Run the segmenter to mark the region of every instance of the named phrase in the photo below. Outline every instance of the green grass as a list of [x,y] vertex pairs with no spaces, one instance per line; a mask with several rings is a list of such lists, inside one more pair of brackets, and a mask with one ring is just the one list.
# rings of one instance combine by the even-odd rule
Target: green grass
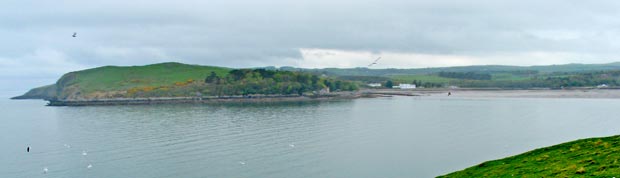
[[447,83],[454,79],[452,79],[443,77],[440,77],[436,75],[426,75],[422,74],[424,75],[392,75],[388,76],[390,79],[396,82],[401,83],[412,83],[414,79],[415,80],[424,82],[439,83]]
[[620,136],[612,136],[610,137],[584,139],[538,149],[514,156],[498,160],[490,161],[463,170],[438,177],[544,177],[620,177]]
[[75,80],[71,82],[78,85],[86,93],[97,91],[114,91],[125,90],[136,87],[143,87],[150,86],[154,87],[174,85],[175,82],[183,82],[189,80],[202,80],[213,71],[220,76],[226,76],[231,69],[219,67],[192,65],[177,63],[162,63],[143,66],[133,66],[127,67],[109,66],[101,67],[80,71],[72,72],[75,76]]
[[492,74],[492,80],[499,81],[522,81],[531,79],[531,77],[526,76],[516,75],[509,73],[494,73],[496,74]]

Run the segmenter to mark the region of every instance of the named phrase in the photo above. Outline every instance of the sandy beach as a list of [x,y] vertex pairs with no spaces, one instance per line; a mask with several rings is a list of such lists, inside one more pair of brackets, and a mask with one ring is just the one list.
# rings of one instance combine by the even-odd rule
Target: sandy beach
[[371,93],[380,93],[386,95],[404,95],[426,97],[444,97],[448,96],[448,92],[450,92],[452,97],[494,97],[517,98],[599,98],[603,99],[608,98],[620,98],[620,90],[616,89],[575,89],[553,90],[540,89],[536,90],[495,90],[473,89],[453,89],[451,90],[445,89],[443,90],[376,90]]

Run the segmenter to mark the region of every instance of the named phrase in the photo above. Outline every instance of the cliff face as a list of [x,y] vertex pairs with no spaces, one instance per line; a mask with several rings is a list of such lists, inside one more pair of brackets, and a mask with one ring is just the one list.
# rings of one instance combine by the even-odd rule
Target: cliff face
[[74,72],[72,72],[64,75],[57,81],[55,85],[56,87],[55,95],[56,99],[62,100],[66,100],[79,99],[79,98],[82,93],[77,80],[78,78],[78,74]]

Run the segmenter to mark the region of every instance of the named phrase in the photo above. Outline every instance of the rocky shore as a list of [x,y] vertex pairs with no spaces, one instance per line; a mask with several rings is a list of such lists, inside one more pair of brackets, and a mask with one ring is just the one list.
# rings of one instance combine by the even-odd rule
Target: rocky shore
[[238,102],[285,102],[308,101],[335,100],[336,99],[353,99],[368,96],[357,92],[343,92],[339,93],[335,93],[322,95],[259,95],[237,96],[214,96],[192,97],[163,97],[141,98],[116,98],[94,99],[59,100],[49,99],[48,106],[92,106],[115,105],[138,105],[161,104],[192,103],[200,104],[201,103],[215,103]]

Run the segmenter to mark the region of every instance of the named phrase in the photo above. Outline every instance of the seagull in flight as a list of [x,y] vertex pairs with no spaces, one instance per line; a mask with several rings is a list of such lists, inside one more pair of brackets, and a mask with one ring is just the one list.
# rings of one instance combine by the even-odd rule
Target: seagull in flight
[[377,63],[381,58],[382,57],[378,57],[374,62],[368,65],[368,67],[370,67],[376,64],[377,64]]
[[77,33],[75,31],[72,36],[73,37],[77,37]]

